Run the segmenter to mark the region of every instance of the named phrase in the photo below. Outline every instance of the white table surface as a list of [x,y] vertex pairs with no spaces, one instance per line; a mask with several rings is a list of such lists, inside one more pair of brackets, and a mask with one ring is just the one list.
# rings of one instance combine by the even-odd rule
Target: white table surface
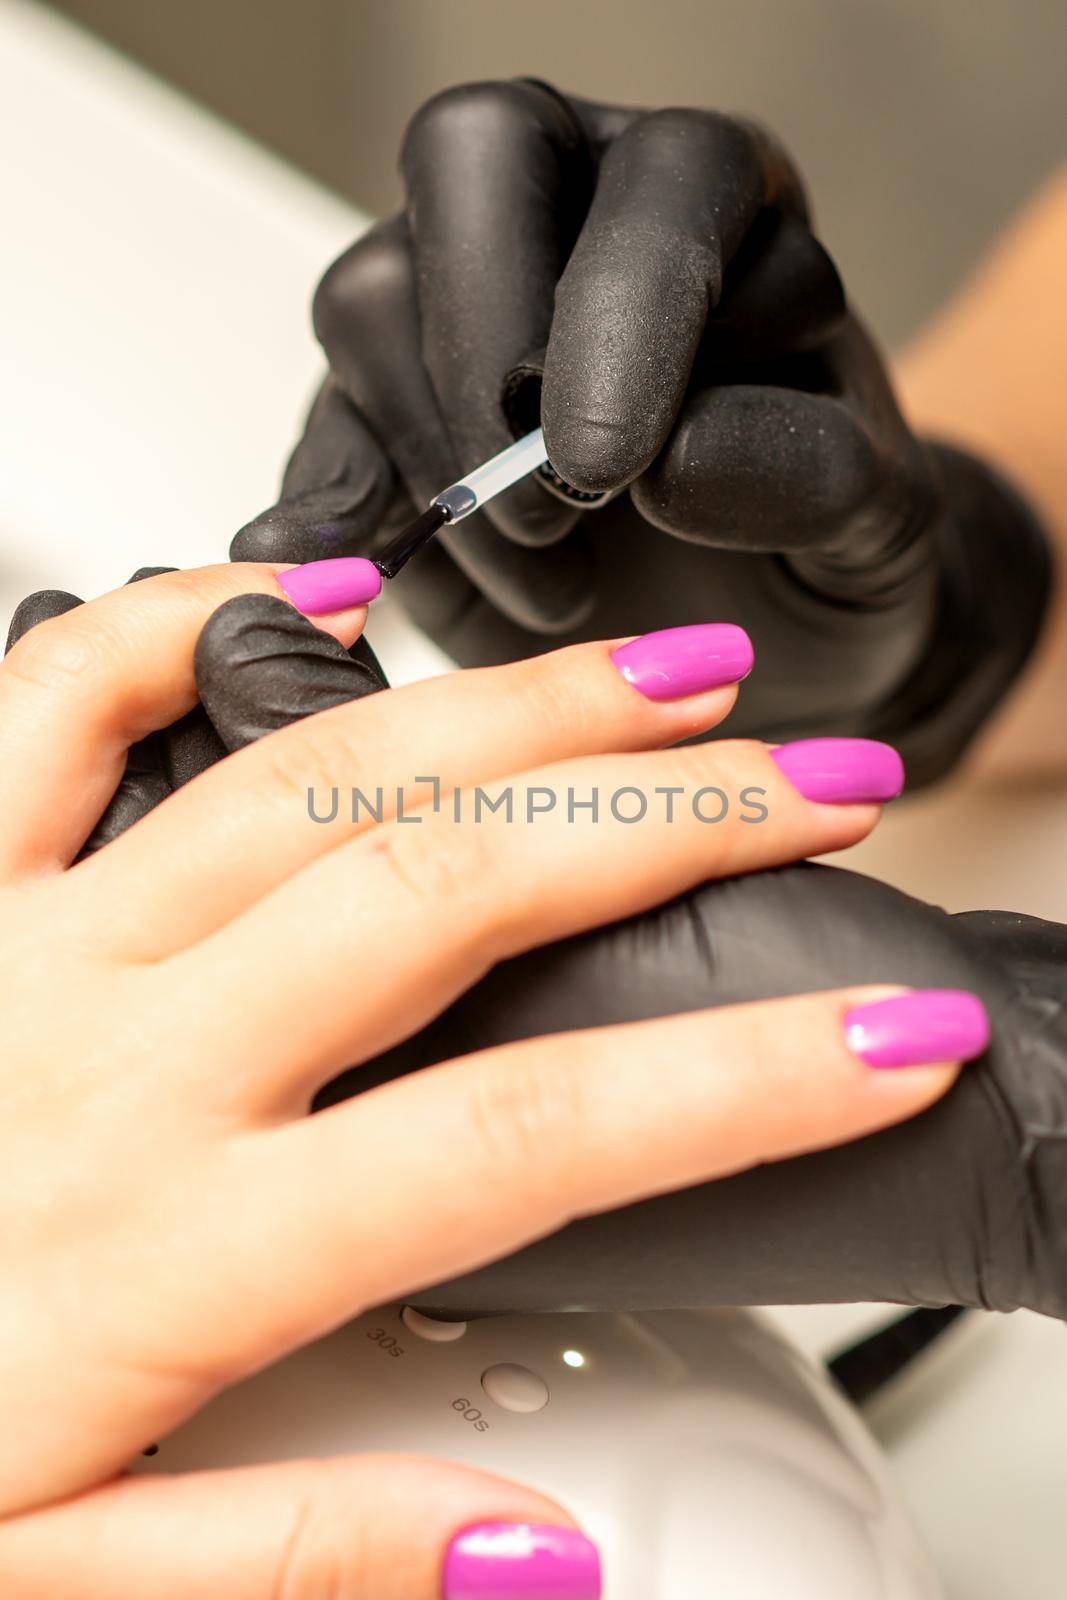
[[[351,208],[29,0],[0,0],[0,132],[5,153],[0,189],[5,238],[0,260],[0,440],[0,613],[31,589],[54,585],[90,595],[121,582],[140,564],[192,565],[224,559],[232,531],[274,497],[280,467],[321,369],[306,310],[318,273],[362,225]],[[874,1409],[872,1417],[952,1600],[1051,1600],[1067,1591],[1067,1541],[1061,1504],[1067,1431],[1067,1341],[1059,1325],[1021,1314],[978,1318]],[[999,905],[1067,920],[1067,805],[1064,794],[1046,790],[995,796],[942,795],[898,807],[850,863],[955,909]],[[395,680],[442,669],[445,661],[385,603],[376,608],[370,636]],[[869,1307],[788,1309],[776,1314],[807,1348],[825,1352],[884,1313]]]

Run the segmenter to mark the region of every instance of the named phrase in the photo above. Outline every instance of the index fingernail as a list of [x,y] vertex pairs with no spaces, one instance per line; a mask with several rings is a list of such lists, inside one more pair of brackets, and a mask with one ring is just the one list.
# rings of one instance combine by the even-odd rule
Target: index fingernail
[[373,561],[358,557],[337,557],[307,563],[276,574],[276,580],[293,605],[304,614],[311,616],[324,615],[367,604],[380,595],[383,576]]

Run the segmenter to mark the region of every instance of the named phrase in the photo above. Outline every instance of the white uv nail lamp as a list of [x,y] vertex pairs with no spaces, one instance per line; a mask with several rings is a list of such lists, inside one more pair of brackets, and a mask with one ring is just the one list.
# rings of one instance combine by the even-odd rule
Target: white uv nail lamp
[[132,1470],[170,1471],[361,1451],[413,1451],[457,1459],[533,1484],[565,1503],[603,1550],[606,1600],[935,1600],[940,1591],[889,1480],[885,1461],[859,1416],[827,1376],[759,1316],[739,1311],[501,1316],[464,1324],[441,1322],[396,1306],[367,1315],[222,1396]]

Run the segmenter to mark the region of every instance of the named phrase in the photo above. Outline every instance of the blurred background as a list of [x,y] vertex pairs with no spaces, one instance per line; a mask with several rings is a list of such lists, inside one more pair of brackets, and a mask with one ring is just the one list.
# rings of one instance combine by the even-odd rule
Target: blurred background
[[59,8],[369,212],[380,215],[398,204],[396,155],[403,126],[418,104],[446,84],[497,76],[536,75],[592,98],[647,105],[687,104],[754,113],[778,129],[808,177],[823,237],[836,257],[855,301],[885,339],[900,341],[934,308],[1010,211],[1067,149],[1062,67],[1067,56],[1067,7],[1062,0],[536,0],[181,0],[61,0]]

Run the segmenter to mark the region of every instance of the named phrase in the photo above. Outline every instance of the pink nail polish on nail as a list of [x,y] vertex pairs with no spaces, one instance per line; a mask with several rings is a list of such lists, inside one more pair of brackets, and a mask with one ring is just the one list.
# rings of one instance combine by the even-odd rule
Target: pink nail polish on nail
[[988,1047],[990,1032],[988,1016],[981,999],[967,991],[945,989],[915,990],[847,1010],[843,1020],[847,1047],[871,1067],[889,1068],[973,1059]]
[[442,1600],[599,1600],[602,1586],[600,1559],[596,1546],[577,1529],[547,1525],[486,1523],[464,1529],[453,1538],[445,1554],[442,1578]]
[[772,758],[796,790],[806,798],[823,803],[849,804],[885,802],[899,795],[904,785],[904,768],[900,755],[893,747],[880,741],[858,738],[813,738],[784,744],[770,751]]
[[326,559],[298,566],[277,575],[277,582],[296,608],[310,616],[323,615],[369,603],[381,593],[382,575],[372,560],[356,557],[339,557]]
[[685,626],[656,631],[630,641],[613,651],[610,659],[626,681],[646,697],[659,702],[676,700],[742,680],[751,671],[754,659],[753,646],[746,632],[736,624],[710,623]]

